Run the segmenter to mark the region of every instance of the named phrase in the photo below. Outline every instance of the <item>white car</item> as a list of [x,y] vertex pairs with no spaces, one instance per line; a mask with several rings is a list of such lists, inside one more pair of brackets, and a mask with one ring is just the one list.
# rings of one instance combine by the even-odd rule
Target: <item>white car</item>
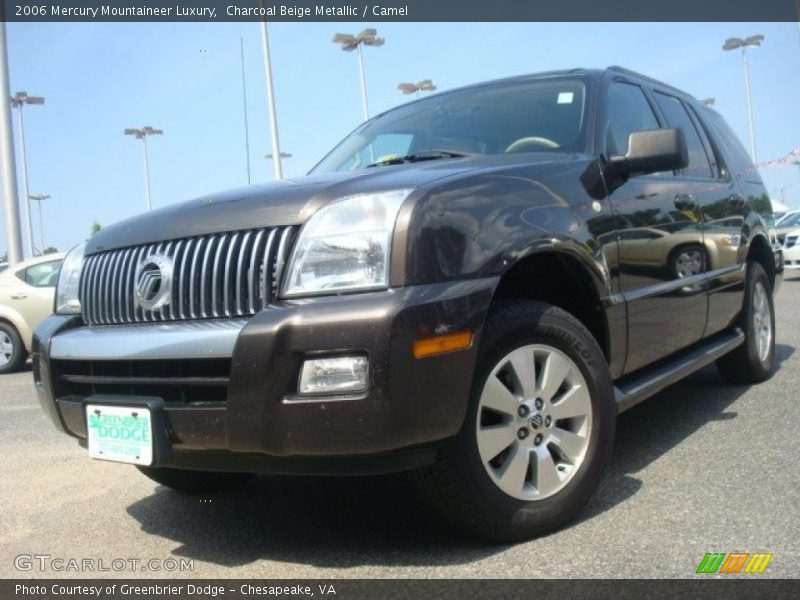
[[800,269],[800,229],[795,229],[786,234],[784,239],[783,246],[784,266],[788,269]]
[[30,351],[33,331],[39,323],[53,312],[55,288],[65,253],[56,253],[34,258],[17,264],[4,270],[0,275],[0,373],[8,373],[19,369],[25,362]]
[[790,220],[796,220],[800,214],[800,210],[788,210],[781,213],[773,213],[774,218],[776,219],[775,224],[776,227],[780,227],[786,225]]

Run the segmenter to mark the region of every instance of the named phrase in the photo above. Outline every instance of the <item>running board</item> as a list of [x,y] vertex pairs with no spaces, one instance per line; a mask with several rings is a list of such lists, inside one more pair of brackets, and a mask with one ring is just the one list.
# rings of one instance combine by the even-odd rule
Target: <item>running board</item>
[[637,404],[692,373],[702,368],[741,345],[745,339],[744,333],[738,327],[734,330],[716,335],[694,347],[688,353],[682,354],[642,373],[634,376],[615,387],[615,398],[618,413],[624,412]]

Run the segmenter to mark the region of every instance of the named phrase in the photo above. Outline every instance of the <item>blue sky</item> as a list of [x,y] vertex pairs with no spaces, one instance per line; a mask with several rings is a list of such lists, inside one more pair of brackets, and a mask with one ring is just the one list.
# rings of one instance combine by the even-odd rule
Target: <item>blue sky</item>
[[[46,97],[46,105],[26,108],[26,134],[31,192],[52,194],[45,206],[46,243],[65,250],[87,236],[93,220],[106,225],[145,210],[141,143],[122,135],[123,128],[153,125],[166,133],[149,144],[154,206],[159,207],[196,196],[246,184],[239,39],[244,37],[253,182],[271,180],[271,164],[262,157],[270,148],[259,26],[255,23],[177,24],[45,24],[7,23],[11,88]],[[748,142],[741,55],[720,51],[725,37],[764,33],[765,43],[750,54],[759,161],[774,159],[800,145],[800,31],[796,23],[582,24],[509,23],[505,24],[376,23],[379,33],[387,39],[385,47],[364,49],[371,113],[376,113],[408,100],[395,89],[399,82],[432,78],[441,90],[499,77],[560,68],[621,65],[666,81],[701,98],[715,96],[717,107],[747,146]],[[286,176],[302,176],[321,156],[361,121],[360,90],[356,58],[330,42],[333,32],[358,32],[370,23],[276,23],[270,25],[272,58],[282,150],[294,155],[283,163]],[[782,186],[787,204],[800,209],[800,167],[786,166],[761,172],[773,197],[780,200]]]

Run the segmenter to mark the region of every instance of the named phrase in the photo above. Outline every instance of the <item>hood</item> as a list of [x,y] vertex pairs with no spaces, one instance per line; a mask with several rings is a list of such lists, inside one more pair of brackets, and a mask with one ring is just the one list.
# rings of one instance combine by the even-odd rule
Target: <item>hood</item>
[[568,160],[576,155],[527,153],[521,154],[456,158],[371,168],[354,172],[325,173],[227,191],[172,205],[137,216],[104,228],[87,242],[86,255],[107,250],[201,235],[271,226],[296,225],[304,223],[315,211],[328,202],[344,196],[406,188],[418,188],[439,180],[478,170],[517,166],[521,164],[542,163]]

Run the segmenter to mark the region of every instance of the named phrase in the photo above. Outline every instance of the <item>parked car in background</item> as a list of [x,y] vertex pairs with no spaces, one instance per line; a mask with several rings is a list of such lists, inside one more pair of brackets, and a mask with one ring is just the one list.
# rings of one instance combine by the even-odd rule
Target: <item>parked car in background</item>
[[61,253],[37,257],[17,264],[0,273],[0,373],[7,373],[17,370],[25,363],[31,347],[32,332],[38,324],[53,312],[55,288],[60,270],[65,254]]
[[777,211],[773,213],[775,219],[775,223],[776,227],[782,225],[780,224],[789,218],[800,214],[800,210],[792,209],[779,212]]
[[[795,210],[789,209],[783,205],[777,203],[773,200],[772,202],[774,211],[773,212],[773,219],[775,223],[775,226],[779,226],[779,223],[786,218],[792,215],[800,212],[800,210]],[[780,208],[782,206],[785,208]]]
[[789,269],[800,269],[800,225],[799,227],[787,233],[783,243],[784,266]]
[[6,262],[0,262],[0,274],[8,268],[8,263]]
[[796,229],[800,228],[800,211],[791,211],[776,222],[775,229],[776,235],[779,243],[783,245],[788,234]]

